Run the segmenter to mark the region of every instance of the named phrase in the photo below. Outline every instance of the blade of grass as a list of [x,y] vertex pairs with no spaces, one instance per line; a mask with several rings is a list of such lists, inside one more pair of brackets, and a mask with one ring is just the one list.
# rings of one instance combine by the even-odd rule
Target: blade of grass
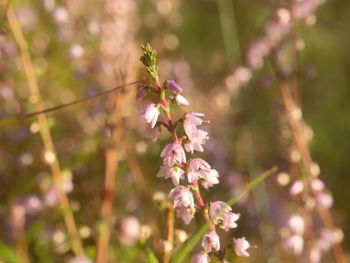
[[[183,262],[186,257],[193,249],[196,245],[201,239],[201,238],[205,233],[208,229],[208,224],[205,224],[201,226],[201,227],[193,236],[190,240],[186,242],[174,256],[171,261],[171,263],[179,263]],[[265,171],[244,187],[236,194],[229,199],[226,203],[230,206],[234,205],[238,200],[246,194],[246,193],[254,188],[264,181],[267,178],[278,170],[279,169],[275,166]]]
[[2,241],[0,239],[0,260],[5,260],[3,261],[11,263],[15,263],[19,262],[17,260],[16,254],[13,248],[12,248],[6,244]]

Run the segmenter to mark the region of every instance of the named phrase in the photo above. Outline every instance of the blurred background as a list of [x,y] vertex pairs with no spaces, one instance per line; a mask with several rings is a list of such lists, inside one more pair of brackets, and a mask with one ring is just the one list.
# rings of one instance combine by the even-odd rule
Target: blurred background
[[[250,258],[238,259],[234,262],[307,262],[288,256],[280,246],[287,217],[296,210],[297,202],[288,195],[294,167],[300,160],[291,142],[291,137],[284,115],[284,108],[270,53],[279,51],[287,68],[296,69],[297,97],[310,138],[309,148],[314,161],[320,169],[320,177],[333,195],[334,205],[331,211],[335,225],[343,229],[344,237],[342,244],[345,251],[350,251],[350,194],[349,188],[350,124],[350,58],[349,47],[350,1],[332,0],[305,10],[286,33],[278,27],[270,29],[276,43],[269,51],[254,45],[269,29],[277,15],[280,22],[287,17],[281,10],[293,8],[294,1],[282,0],[211,0],[193,1],[171,0],[116,0],[94,1],[78,0],[62,1],[50,0],[28,1],[13,0],[1,2],[0,39],[0,120],[38,110],[38,102],[45,108],[83,98],[144,77],[145,73],[139,62],[142,43],[150,43],[157,51],[161,80],[173,79],[183,87],[184,94],[191,104],[188,110],[205,113],[210,121],[210,138],[204,155],[221,176],[221,184],[203,195],[207,198],[225,201],[261,172],[277,164],[281,173],[272,177],[235,205],[234,211],[241,213],[240,226],[234,236],[244,236],[257,246]],[[159,153],[169,139],[164,132],[156,143],[141,135],[137,117],[140,106],[134,99],[135,87],[127,87],[118,95],[112,94],[48,114],[47,119],[55,149],[48,148],[39,134],[44,125],[34,117],[15,123],[0,122],[0,186],[0,259],[4,262],[23,262],[18,255],[27,250],[29,262],[73,262],[73,250],[69,244],[65,226],[59,207],[59,198],[52,175],[52,167],[59,161],[62,180],[62,191],[67,195],[86,254],[91,259],[95,258],[99,224],[111,216],[113,223],[111,229],[110,262],[146,262],[143,248],[123,236],[126,228],[139,229],[150,232],[149,243],[157,257],[161,258],[162,248],[161,240],[165,238],[165,214],[151,198],[156,191],[168,193],[171,187],[170,182],[156,177],[161,161]],[[16,42],[6,13],[10,11],[14,13],[27,43],[34,72],[40,92],[40,96],[29,88],[23,65],[23,53]],[[103,213],[106,200],[106,178],[115,176],[115,198],[112,213]],[[197,220],[187,227],[178,219],[176,227],[189,234],[195,232],[201,221]],[[330,251],[321,262],[335,262]],[[180,118],[183,113],[176,107],[173,114]],[[224,235],[228,244],[232,238],[232,232]],[[263,52],[264,61],[255,60]],[[118,167],[111,167],[111,163],[118,163]]]

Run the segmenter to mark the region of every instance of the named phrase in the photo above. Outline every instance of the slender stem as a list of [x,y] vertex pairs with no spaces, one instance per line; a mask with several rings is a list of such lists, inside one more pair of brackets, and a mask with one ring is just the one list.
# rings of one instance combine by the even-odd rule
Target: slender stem
[[[101,221],[99,228],[99,235],[97,243],[96,263],[104,263],[108,262],[108,253],[112,228],[113,230],[114,216],[113,205],[116,193],[116,177],[118,170],[120,156],[122,147],[121,142],[124,135],[124,130],[122,122],[121,113],[125,107],[128,97],[126,93],[117,93],[106,102],[106,108],[108,115],[106,125],[106,129],[110,129],[111,136],[107,138],[106,142],[105,157],[105,167],[104,186],[101,209],[100,211]],[[127,74],[125,74],[122,79],[123,85],[120,86],[125,86],[128,78]]]
[[146,188],[145,179],[143,173],[137,160],[133,154],[129,151],[127,159],[129,168],[132,175],[134,179],[137,191],[142,194],[145,195],[146,193]]
[[174,237],[175,211],[174,209],[170,204],[167,209],[167,245],[170,247],[165,250],[163,258],[163,263],[167,263],[169,262],[173,251],[174,241]]
[[[8,6],[6,14],[9,26],[20,51],[20,56],[30,92],[32,97],[36,99],[35,107],[37,111],[41,111],[44,109],[39,88],[35,74],[27,43],[14,12],[11,6]],[[50,166],[54,187],[57,193],[60,206],[67,229],[68,235],[69,236],[72,248],[75,254],[80,256],[84,254],[84,253],[80,238],[67,195],[62,188],[62,179],[60,166],[57,157],[50,164]],[[44,146],[46,152],[50,152],[57,156],[55,152],[55,148],[51,137],[50,130],[47,119],[45,115],[41,114],[37,116],[40,130],[40,133]]]
[[28,246],[25,234],[23,227],[21,227],[19,235],[16,241],[16,251],[18,259],[21,263],[29,263],[31,262],[29,256],[28,250]]

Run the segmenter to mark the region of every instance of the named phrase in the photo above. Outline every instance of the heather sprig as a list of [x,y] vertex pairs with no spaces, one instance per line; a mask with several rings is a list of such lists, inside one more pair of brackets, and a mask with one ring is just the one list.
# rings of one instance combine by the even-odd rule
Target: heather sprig
[[[172,118],[170,104],[172,103],[182,106],[189,106],[188,100],[180,94],[183,90],[174,80],[167,80],[161,86],[158,77],[158,71],[156,53],[149,44],[142,46],[143,53],[140,59],[145,66],[149,74],[153,81],[153,85],[142,86],[136,95],[138,100],[145,98],[150,90],[158,96],[158,102],[154,103],[148,103],[141,111],[140,118],[147,136],[156,141],[163,125],[171,135],[172,142],[165,146],[160,155],[163,159],[163,163],[158,173],[157,177],[161,177],[165,179],[171,179],[174,185],[167,197],[172,201],[177,216],[183,220],[185,224],[189,224],[197,213],[201,214],[203,219],[209,226],[208,231],[202,236],[202,252],[193,257],[192,262],[209,262],[211,253],[223,259],[224,255],[224,250],[220,251],[220,238],[217,231],[217,227],[221,228],[226,231],[237,228],[237,221],[240,215],[233,212],[231,207],[224,202],[220,201],[208,202],[204,201],[200,192],[202,187],[208,190],[215,185],[219,183],[220,176],[217,170],[213,169],[209,163],[202,159],[193,157],[194,152],[204,152],[204,145],[209,138],[208,132],[202,129],[202,125],[209,122],[205,119],[205,113],[189,112],[184,113],[183,117],[174,122]],[[247,250],[250,246],[248,241],[244,238],[234,239],[232,247],[238,256],[249,256]],[[180,137],[177,130],[183,130],[184,135]],[[164,121],[160,120],[162,114]]]

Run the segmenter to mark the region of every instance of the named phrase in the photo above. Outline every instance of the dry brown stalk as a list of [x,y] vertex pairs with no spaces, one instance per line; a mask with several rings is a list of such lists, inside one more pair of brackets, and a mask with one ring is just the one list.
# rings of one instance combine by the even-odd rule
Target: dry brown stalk
[[[75,254],[79,256],[83,255],[84,253],[80,238],[73,215],[68,198],[65,192],[63,191],[61,183],[63,181],[60,167],[51,135],[50,130],[46,116],[43,113],[37,116],[40,133],[44,146],[46,152],[53,154],[54,158],[49,164],[52,175],[53,183],[58,196],[58,199],[65,223],[72,248]],[[44,108],[40,92],[34,70],[33,65],[29,51],[29,48],[15,14],[11,6],[8,6],[6,12],[6,16],[15,41],[19,48],[20,52],[20,57],[25,75],[27,81],[31,96],[36,101],[34,105],[37,111],[42,111]]]

